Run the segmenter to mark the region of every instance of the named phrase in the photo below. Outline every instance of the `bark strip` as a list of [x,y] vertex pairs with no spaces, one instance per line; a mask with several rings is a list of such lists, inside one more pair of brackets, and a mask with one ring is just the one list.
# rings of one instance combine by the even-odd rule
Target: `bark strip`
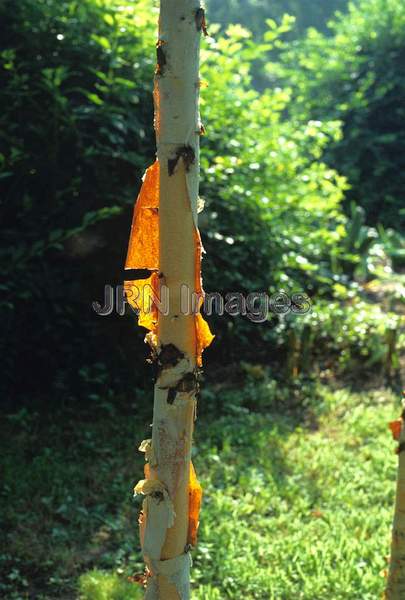
[[387,584],[385,592],[385,596],[386,600],[403,600],[405,597],[405,439],[404,412],[400,419],[391,423],[390,426],[393,436],[399,443],[398,450],[398,469],[396,495],[392,535],[390,561]]

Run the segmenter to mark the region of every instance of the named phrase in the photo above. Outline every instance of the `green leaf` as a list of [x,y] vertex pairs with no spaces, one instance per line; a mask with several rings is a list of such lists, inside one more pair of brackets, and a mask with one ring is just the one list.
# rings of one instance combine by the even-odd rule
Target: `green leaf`
[[104,103],[104,102],[97,94],[93,93],[86,92],[86,97],[93,103],[97,105],[103,105]]
[[107,50],[111,50],[111,45],[109,40],[107,37],[101,36],[94,34],[92,34],[91,38],[95,41],[102,47]]
[[103,17],[104,20],[108,25],[113,26],[115,22],[113,17],[112,15],[107,13],[108,14],[104,14]]

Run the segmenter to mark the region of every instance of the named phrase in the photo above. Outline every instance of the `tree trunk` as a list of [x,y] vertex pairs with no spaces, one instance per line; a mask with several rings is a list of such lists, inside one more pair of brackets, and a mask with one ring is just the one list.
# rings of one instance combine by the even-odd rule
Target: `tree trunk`
[[392,532],[391,552],[388,579],[385,594],[386,600],[403,600],[405,597],[405,438],[404,413],[400,419],[391,423],[390,425],[394,438],[399,441],[398,454],[398,470],[395,509]]
[[[136,485],[135,492],[145,495],[140,521],[141,542],[148,573],[146,600],[185,600],[189,598],[190,547],[195,543],[201,492],[190,460],[196,405],[198,368],[201,364],[201,353],[213,337],[199,313],[202,291],[200,274],[201,244],[197,227],[199,166],[199,137],[201,128],[199,116],[199,49],[201,30],[205,29],[204,14],[198,0],[161,0],[154,95],[155,103],[155,124],[158,160],[147,172],[135,209],[126,265],[129,269],[148,268],[153,272],[147,281],[126,282],[125,286],[129,302],[140,311],[139,323],[152,330],[146,337],[152,348],[152,355],[157,364],[157,376],[154,392],[154,407],[152,439],[144,441],[140,448],[146,454],[145,478]],[[185,315],[189,297],[194,293],[199,297],[194,312]],[[162,300],[168,298],[168,305],[158,307],[157,295]],[[152,312],[146,305],[152,300]]]

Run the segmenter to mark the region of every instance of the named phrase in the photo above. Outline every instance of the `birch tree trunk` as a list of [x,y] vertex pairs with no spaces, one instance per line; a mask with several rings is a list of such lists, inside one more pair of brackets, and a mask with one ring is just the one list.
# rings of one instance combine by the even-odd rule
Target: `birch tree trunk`
[[391,423],[390,425],[394,438],[399,441],[398,454],[398,470],[396,496],[392,535],[390,561],[388,577],[385,593],[386,600],[403,600],[405,597],[405,439],[404,412],[402,417],[398,420]]
[[[148,573],[145,600],[188,600],[190,596],[190,548],[195,542],[201,491],[191,463],[191,452],[193,428],[196,411],[197,375],[203,348],[209,344],[213,336],[199,313],[201,301],[197,302],[193,313],[185,314],[188,299],[194,293],[201,299],[202,292],[200,273],[201,243],[197,227],[199,166],[199,139],[201,127],[199,115],[199,50],[201,31],[205,29],[204,13],[198,0],[161,0],[154,93],[157,162],[147,171],[135,210],[126,268],[147,268],[154,271],[148,281],[125,283],[129,302],[141,311],[139,322],[151,330],[147,336],[157,368],[157,377],[154,392],[152,439],[143,441],[140,448],[146,454],[145,478],[136,485],[135,492],[145,495],[140,521],[141,542]],[[139,290],[145,291],[147,284],[161,299],[168,298],[168,305],[148,316],[145,298],[139,299]]]

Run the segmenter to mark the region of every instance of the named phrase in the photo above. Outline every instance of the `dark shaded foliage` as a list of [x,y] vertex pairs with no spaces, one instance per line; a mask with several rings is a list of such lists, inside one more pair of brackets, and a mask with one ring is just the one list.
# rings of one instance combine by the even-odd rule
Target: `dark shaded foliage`
[[2,283],[2,339],[5,373],[2,383],[24,395],[40,393],[52,381],[56,395],[73,394],[83,383],[79,373],[80,366],[105,363],[107,372],[119,372],[124,357],[123,346],[117,335],[124,323],[98,317],[92,311],[90,302],[103,296],[104,283],[121,283],[123,265],[133,199],[145,166],[153,157],[151,82],[153,67],[153,51],[144,54],[145,30],[131,25],[131,15],[119,15],[108,3],[26,0],[16,3],[7,0],[0,5],[1,40],[0,98],[0,144],[3,247],[1,253]]

